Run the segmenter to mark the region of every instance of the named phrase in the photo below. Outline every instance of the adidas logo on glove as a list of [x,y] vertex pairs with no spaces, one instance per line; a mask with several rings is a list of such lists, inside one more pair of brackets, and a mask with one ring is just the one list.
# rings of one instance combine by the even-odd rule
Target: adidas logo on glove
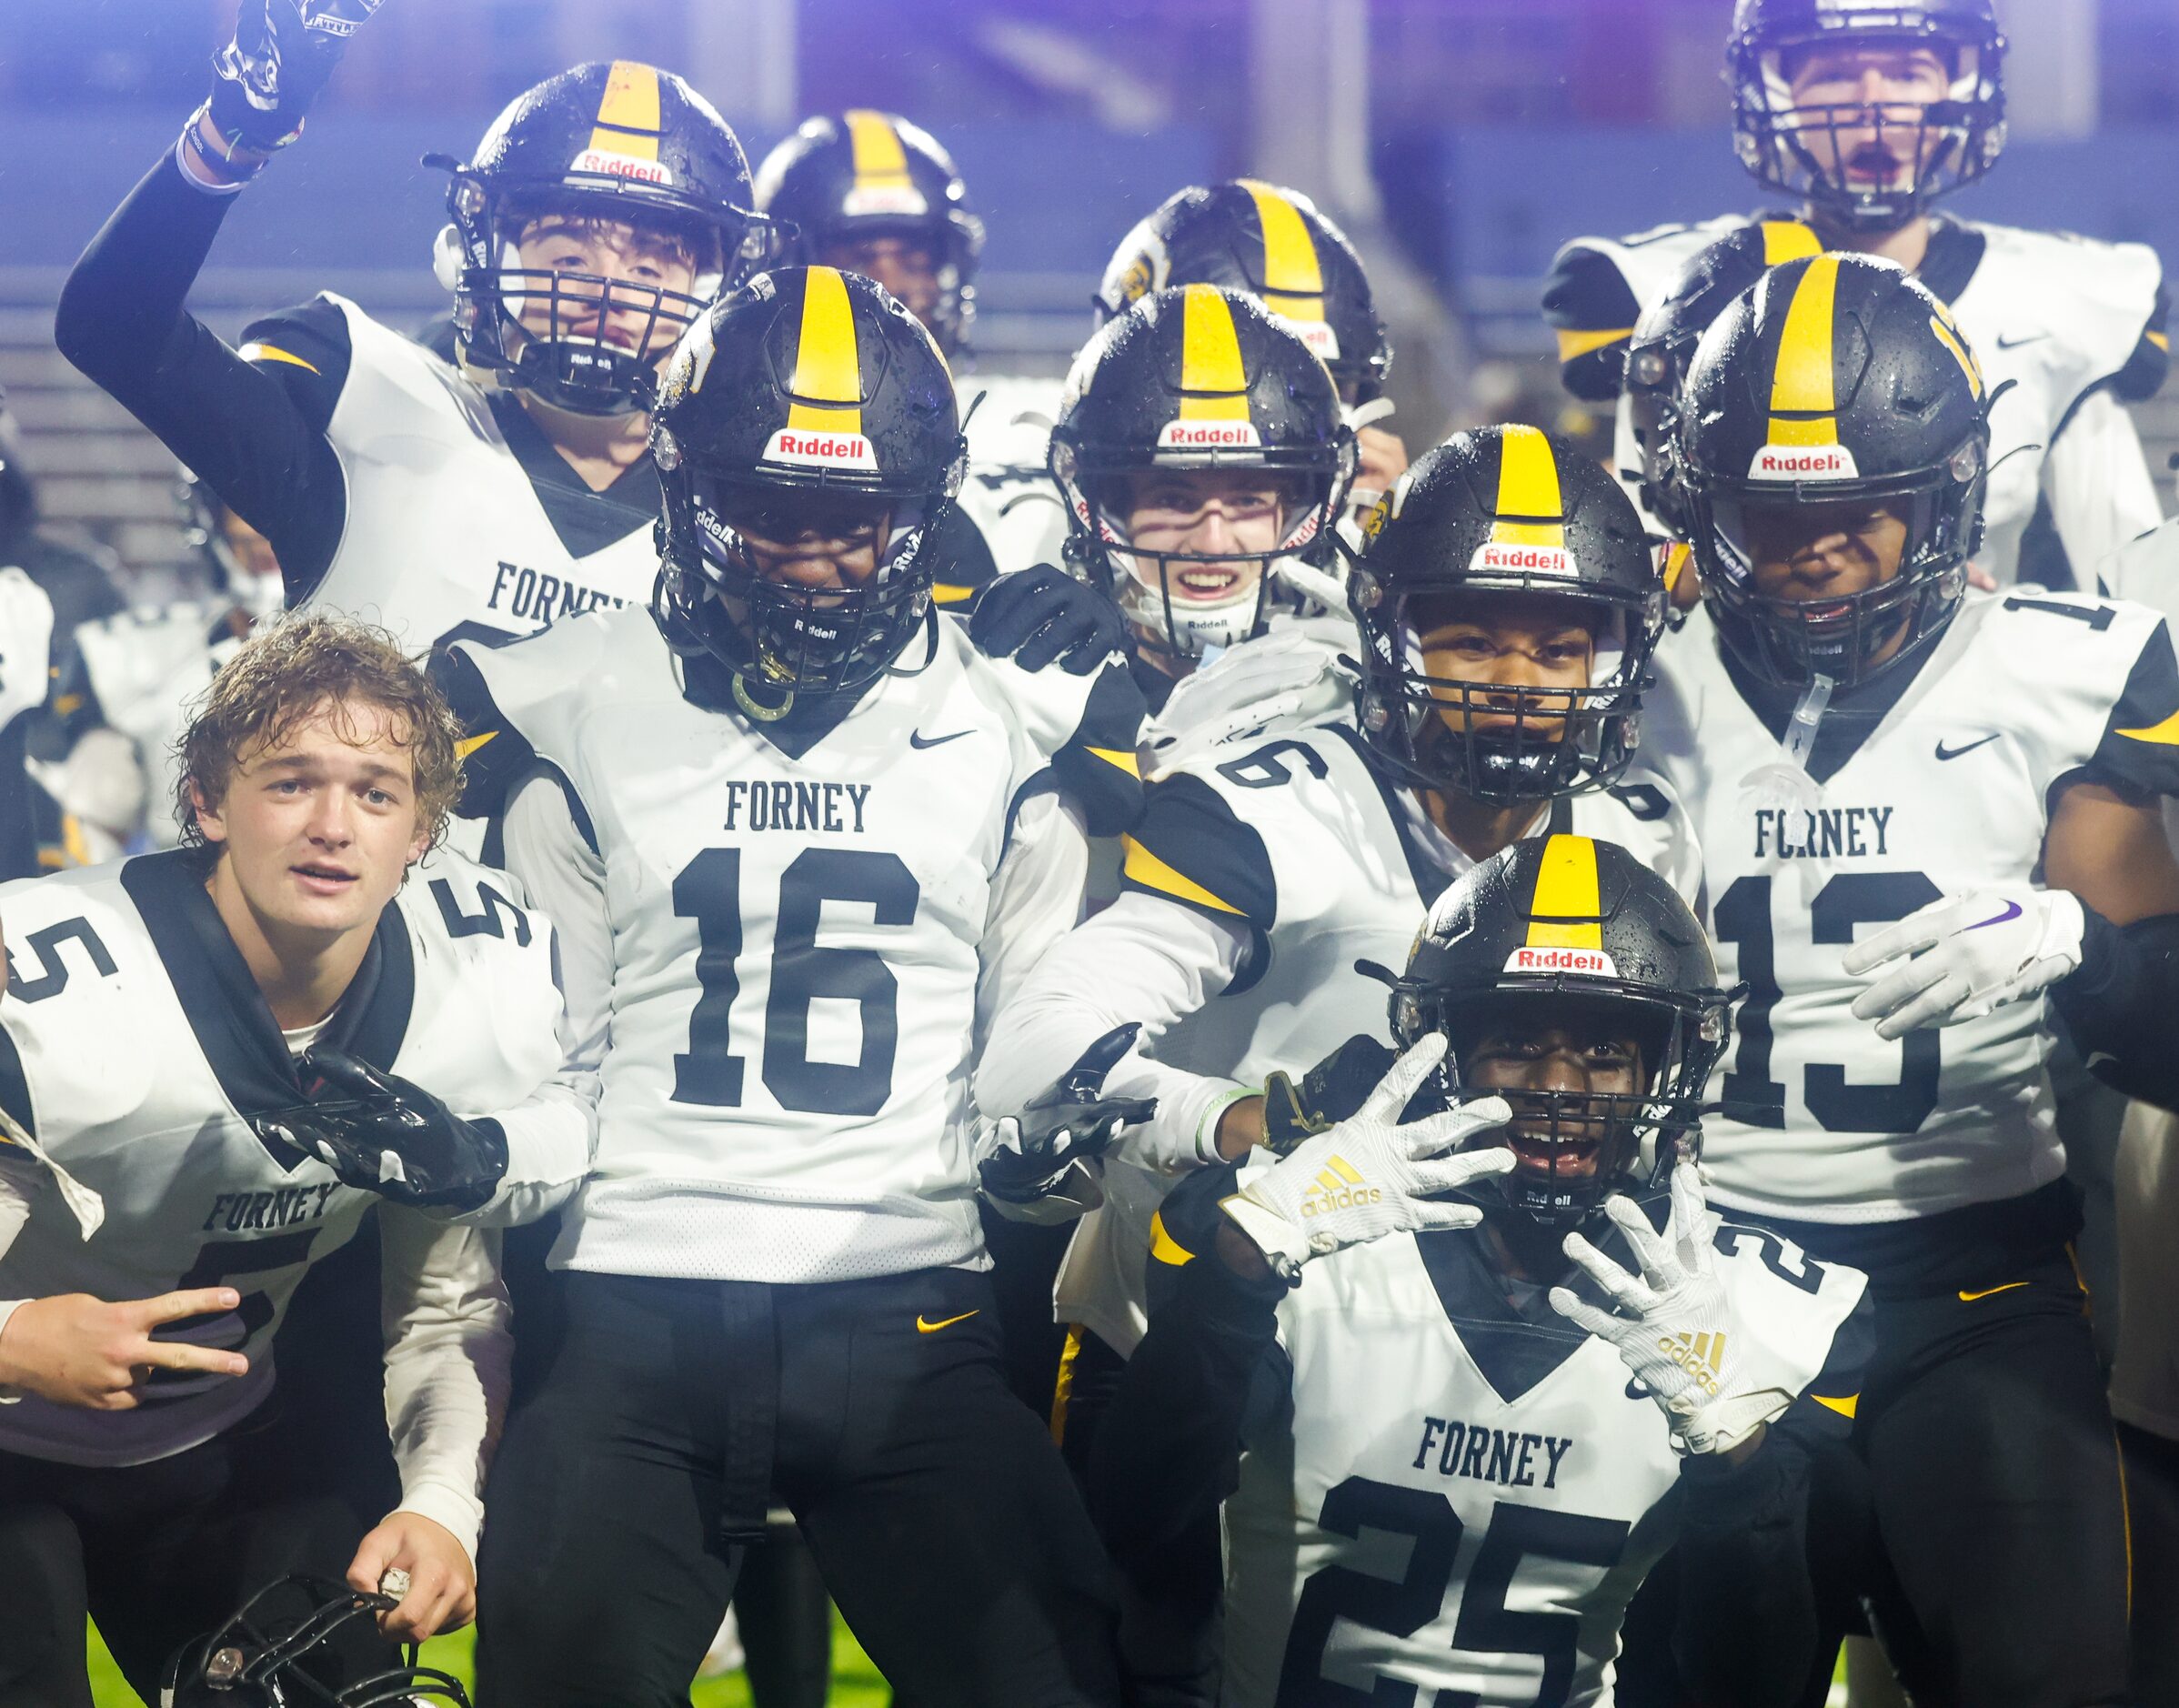
[[1344,1158],[1335,1155],[1330,1158],[1326,1168],[1316,1177],[1300,1207],[1304,1217],[1320,1216],[1339,1210],[1382,1201],[1381,1190],[1369,1185],[1364,1179]]
[[1722,1332],[1692,1334],[1683,1332],[1675,1337],[1668,1336],[1659,1339],[1658,1349],[1688,1371],[1705,1392],[1713,1397],[1718,1394],[1725,1354],[1725,1336]]

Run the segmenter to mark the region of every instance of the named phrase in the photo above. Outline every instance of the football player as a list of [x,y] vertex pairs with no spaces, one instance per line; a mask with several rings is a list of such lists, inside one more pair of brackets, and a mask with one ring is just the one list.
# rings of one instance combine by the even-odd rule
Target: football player
[[975,282],[985,243],[985,226],[969,206],[968,190],[949,152],[928,131],[899,116],[870,108],[808,118],[762,161],[756,177],[757,204],[780,228],[779,259],[791,264],[829,266],[873,278],[906,305],[932,334],[950,365],[971,368],[957,380],[970,458],[954,513],[957,565],[933,591],[941,605],[963,604],[994,576],[1057,561],[1066,523],[1046,477],[1049,438],[1060,387],[1052,378],[989,374],[970,360],[977,306]]
[[[2087,588],[2110,550],[2162,519],[2151,477],[2124,402],[2153,396],[2169,367],[2162,266],[2149,248],[1955,219],[1932,211],[1939,197],[1988,172],[2004,144],[2003,44],[1991,0],[1908,0],[1874,6],[1848,0],[1737,0],[1727,53],[1739,156],[1760,184],[1801,204],[1795,216],[1731,216],[1616,240],[1584,236],[1561,250],[1543,298],[1570,391],[1595,402],[1621,396],[1630,333],[1692,255],[1733,229],[1767,225],[1782,243],[1771,261],[1792,258],[1794,222],[1813,228],[1822,247],[1884,256],[1909,268],[1952,309],[1989,374],[1993,399],[1983,566],[2003,586],[2021,580]],[[2022,558],[2023,538],[2042,515],[2062,549]],[[2179,608],[2179,584],[2113,589]],[[1620,458],[1632,478],[1626,407],[1622,402]]]
[[907,309],[866,277],[816,266],[764,274],[707,314],[675,357],[653,429],[667,502],[657,608],[587,616],[502,649],[461,643],[443,665],[472,728],[466,810],[500,810],[505,855],[561,925],[577,1061],[602,1073],[597,1169],[568,1202],[553,1266],[566,1272],[567,1338],[534,1399],[516,1411],[495,1473],[482,1585],[481,1699],[487,1703],[680,1703],[775,1491],[793,1510],[846,1616],[889,1679],[925,1702],[1113,1703],[1110,1607],[1095,1541],[1050,1442],[1004,1385],[969,1167],[969,1064],[989,1016],[1079,909],[1088,832],[1112,834],[1140,806],[1132,752],[1142,701],[1107,642],[1088,677],[993,662],[933,609],[934,552],[965,454],[950,379],[935,342]]
[[1234,1707],[1353,1700],[1511,1704],[1610,1701],[1618,1620],[1633,1589],[1676,1533],[1701,1613],[1682,1631],[1705,1699],[1751,1708],[1793,1700],[1817,1632],[1802,1546],[1810,1446],[1846,1428],[1866,1341],[1863,1277],[1707,1213],[1694,1162],[1704,1081],[1728,1038],[1728,1004],[1700,925],[1669,883],[1612,844],[1560,833],[1506,848],[1439,898],[1391,997],[1391,1033],[1406,1052],[1366,1100],[1335,1097],[1318,1112],[1335,1116],[1268,1169],[1200,1172],[1166,1202],[1156,1263],[1169,1285],[1100,1433],[1091,1473],[1092,1505],[1124,1571],[1153,1582],[1184,1527],[1222,1502],[1228,1550],[1222,1703]]
[[1330,375],[1300,332],[1245,292],[1197,284],[1158,292],[1107,323],[1077,357],[1051,440],[1050,468],[1070,512],[1066,556],[1078,573],[1109,592],[1130,628],[1136,678],[1154,710],[1204,658],[1265,632],[1291,568],[1320,584],[1355,466],[1354,433],[1345,425]]
[[35,876],[41,870],[34,789],[27,769],[27,718],[46,702],[51,680],[51,648],[55,620],[52,601],[44,588],[21,568],[12,566],[0,567],[0,879]]
[[1248,292],[1296,328],[1330,369],[1358,444],[1358,472],[1348,503],[1356,523],[1388,491],[1410,459],[1400,436],[1377,424],[1393,412],[1384,390],[1394,351],[1360,257],[1344,233],[1299,192],[1244,178],[1180,190],[1132,228],[1115,251],[1094,299],[1100,326],[1155,292],[1192,283]]
[[[0,1700],[85,1703],[84,1618],[93,1614],[128,1681],[152,1701],[167,1656],[273,1572],[305,1569],[394,1595],[379,1623],[387,1636],[417,1639],[469,1616],[485,1460],[503,1402],[508,1323],[489,1236],[425,1221],[420,1206],[478,1207],[493,1198],[509,1144],[527,1159],[588,1154],[588,1106],[563,1086],[552,929],[504,879],[433,848],[457,789],[457,727],[444,701],[387,636],[346,621],[307,616],[262,632],[222,672],[186,738],[184,847],[0,889],[13,959],[0,1020]],[[296,1426],[270,1349],[306,1269],[344,1243],[384,1195],[386,1413],[401,1473],[399,1506],[377,1523],[346,1505],[319,1438]],[[326,1133],[369,1149],[368,1170],[317,1153]],[[350,1094],[359,1077],[399,1100],[397,1111]]]
[[1645,698],[1644,751],[1695,816],[1722,970],[1750,988],[1703,1159],[1716,1200],[1830,1261],[1870,1273],[1879,1342],[1854,1434],[1903,1607],[1880,1609],[1886,1644],[1917,1701],[1986,1704],[2125,1701],[2125,1521],[2109,1413],[2067,1242],[2078,1222],[2047,1084],[2046,990],[2085,1060],[2123,1091],[2169,1099],[2169,1050],[2154,1039],[2179,889],[2157,802],[2179,789],[2179,677],[2166,625],[2147,608],[2077,596],[1966,591],[1991,446],[1991,387],[1953,319],[1933,295],[1891,263],[1826,253],[1777,267],[1712,327],[1694,356],[1679,415],[1677,457],[1705,603],[1659,655],[1658,686]]
[[453,176],[435,265],[454,298],[458,372],[332,294],[251,326],[236,352],[186,314],[183,299],[236,196],[302,129],[306,111],[377,0],[245,0],[235,40],[218,58],[212,96],[89,246],[64,287],[55,327],[61,350],[163,439],[226,504],[266,535],[283,568],[290,606],[337,608],[390,625],[417,653],[451,638],[526,636],[566,613],[648,600],[657,565],[650,543],[659,497],[645,439],[657,369],[702,305],[736,274],[756,219],[742,148],[716,112],[679,77],[629,60],[578,66],[525,92],[495,120],[467,165],[434,156]]

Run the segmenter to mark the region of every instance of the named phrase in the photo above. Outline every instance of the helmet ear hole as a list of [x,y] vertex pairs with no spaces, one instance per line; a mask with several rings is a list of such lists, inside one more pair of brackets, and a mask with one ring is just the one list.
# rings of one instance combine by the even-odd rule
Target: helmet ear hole
[[457,288],[464,264],[464,247],[460,231],[450,222],[440,229],[434,241],[432,257],[434,274],[439,285],[450,293]]

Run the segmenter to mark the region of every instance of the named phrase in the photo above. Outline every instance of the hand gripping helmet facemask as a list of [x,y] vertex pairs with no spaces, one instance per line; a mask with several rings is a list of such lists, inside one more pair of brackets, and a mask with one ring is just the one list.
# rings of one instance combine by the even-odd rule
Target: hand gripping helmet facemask
[[[888,668],[928,618],[937,567],[933,543],[960,486],[966,454],[950,373],[931,336],[905,306],[869,278],[816,266],[765,273],[703,315],[669,362],[651,427],[664,498],[657,612],[668,644],[685,655],[708,654],[733,673],[736,701],[755,718],[781,717],[798,697],[860,692]],[[820,556],[861,557],[865,573],[819,586],[764,566]]]
[[[1638,1196],[1662,1185],[1676,1152],[1697,1155],[1702,1095],[1729,1039],[1732,994],[1719,987],[1712,949],[1701,925],[1672,885],[1618,846],[1571,834],[1520,840],[1474,869],[1438,899],[1390,1000],[1391,1028],[1401,1050],[1433,1032],[1449,1039],[1436,1087],[1448,1106],[1495,1089],[1513,1111],[1509,1128],[1485,1130],[1470,1142],[1478,1149],[1512,1144],[1519,1163],[1511,1173],[1480,1181],[1466,1193],[1489,1209],[1511,1209],[1551,1228],[1578,1226],[1614,1191]],[[1490,1088],[1476,1083],[1478,1050],[1495,1034],[1527,1034],[1555,1026],[1582,1036],[1632,1039],[1640,1054],[1632,1091]]]
[[[1143,648],[1190,661],[1261,632],[1283,561],[1320,565],[1332,548],[1334,522],[1354,473],[1355,451],[1330,373],[1300,334],[1250,295],[1199,283],[1147,296],[1101,328],[1075,359],[1051,438],[1050,468],[1069,509],[1069,559],[1110,589]],[[1232,515],[1210,538],[1183,513],[1193,501],[1183,496],[1154,522],[1139,498],[1158,489],[1158,476],[1206,470],[1260,474],[1270,513],[1245,519]]]
[[[1604,787],[1622,773],[1637,744],[1640,696],[1666,613],[1657,557],[1632,503],[1607,471],[1565,442],[1531,427],[1508,425],[1461,433],[1420,457],[1364,520],[1364,548],[1350,572],[1347,597],[1361,638],[1358,713],[1363,737],[1384,759],[1424,787],[1485,801],[1538,801]],[[1571,688],[1435,673],[1423,649],[1431,628],[1454,618],[1487,624],[1492,605],[1514,598],[1564,600],[1568,617],[1587,628],[1594,646],[1586,684]]]
[[986,239],[982,221],[968,208],[966,187],[949,153],[925,130],[896,116],[867,108],[808,119],[764,159],[756,176],[756,200],[779,233],[778,261],[807,266],[831,260],[834,247],[871,237],[898,236],[926,250],[934,269],[937,294],[929,304],[910,304],[950,357],[968,348],[977,307],[974,284]]
[[1732,301],[1773,266],[1821,252],[1823,245],[1811,227],[1799,222],[1767,220],[1742,227],[1698,253],[1683,266],[1664,296],[1637,321],[1625,358],[1624,389],[1642,465],[1641,499],[1647,509],[1675,538],[1685,540],[1690,531],[1674,459],[1680,388],[1702,334]]
[[[570,413],[612,417],[650,407],[657,366],[708,303],[748,271],[762,242],[748,166],[740,144],[715,109],[679,76],[630,60],[579,65],[527,91],[497,117],[467,165],[432,155],[424,163],[453,174],[447,198],[453,223],[442,232],[435,257],[440,281],[454,292],[457,357],[475,377],[520,389]],[[589,242],[624,223],[637,233],[621,277],[585,269],[577,252],[558,261],[547,252],[526,266],[518,241],[543,220]],[[682,289],[659,276],[684,266],[690,275]]]
[[1179,285],[1205,284],[1247,292],[1294,328],[1326,363],[1349,407],[1370,402],[1381,394],[1393,357],[1389,329],[1378,312],[1360,256],[1341,230],[1300,193],[1247,178],[1179,191],[1135,226],[1114,252],[1093,303],[1100,326],[1147,296]]
[[[1823,224],[1851,231],[1893,231],[1924,212],[1939,196],[1984,176],[2002,152],[2007,133],[2002,65],[2005,45],[1990,0],[1738,0],[1727,47],[1727,76],[1733,94],[1736,146],[1742,164],[1761,183],[1804,199]],[[1792,84],[1808,57],[1865,45],[1873,51],[1927,49],[1941,61],[1947,87],[1935,101],[1872,104],[1862,96],[1807,105],[1796,97]]]
[[[1828,253],[1777,267],[1734,302],[1702,337],[1688,371],[1677,429],[1677,459],[1703,593],[1724,643],[1745,668],[1776,687],[1805,687],[1819,674],[1845,688],[1871,679],[1932,645],[1956,612],[1980,534],[1989,444],[1989,394],[1975,357],[1944,305],[1893,264]],[[1791,527],[1794,508],[1821,506],[1847,529],[1853,510],[1896,515],[1906,528],[1895,575],[1854,592],[1793,600],[1760,592],[1757,563],[1765,551],[1796,551],[1808,544]]]
[[186,1643],[170,1661],[159,1693],[159,1708],[407,1708],[438,1703],[469,1708],[469,1700],[459,1680],[443,1671],[416,1664],[412,1649],[406,1665],[374,1663],[359,1673],[352,1662],[353,1648],[379,1649],[371,1628],[378,1614],[398,1605],[395,1596],[356,1592],[344,1585],[306,1577],[291,1577],[268,1585],[215,1631]]

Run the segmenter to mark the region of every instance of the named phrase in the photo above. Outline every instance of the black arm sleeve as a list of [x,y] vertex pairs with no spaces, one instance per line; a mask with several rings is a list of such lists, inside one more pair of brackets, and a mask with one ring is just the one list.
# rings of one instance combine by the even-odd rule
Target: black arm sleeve
[[2086,907],[2082,965],[2051,988],[2051,1000],[2080,1054],[2096,1077],[2129,1096],[2173,1110],[2179,1110],[2179,1054],[2171,1048],[2171,1017],[2179,1010],[2179,915],[2158,915],[2120,928]]
[[324,428],[346,376],[346,349],[334,374],[317,360],[269,361],[261,367],[245,360],[185,309],[185,302],[233,198],[206,195],[186,181],[169,152],[144,178],[94,238],[64,285],[55,320],[55,343],[67,359],[122,404],[234,510],[266,536],[282,565],[291,604],[313,589],[331,561],[345,526],[345,480]]
[[1816,1603],[1806,1557],[1810,1459],[1806,1448],[1790,1435],[1773,1432],[1744,1463],[1734,1467],[1710,1454],[1690,1460],[1682,1475],[1682,1524],[1676,1550],[1680,1571],[1679,1614],[1672,1644],[1683,1683],[1695,1701],[1735,1703],[1746,1708],[1782,1708],[1797,1700],[1807,1683],[1818,1639]]
[[1275,1310],[1286,1289],[1278,1281],[1244,1281],[1210,1250],[1181,1265],[1170,1295],[1129,1362],[1110,1411],[1098,1430],[1085,1491],[1090,1510],[1116,1563],[1140,1583],[1156,1585],[1162,1562],[1182,1552],[1182,1539],[1234,1490],[1245,1423],[1260,1400],[1260,1383],[1277,1360]]

